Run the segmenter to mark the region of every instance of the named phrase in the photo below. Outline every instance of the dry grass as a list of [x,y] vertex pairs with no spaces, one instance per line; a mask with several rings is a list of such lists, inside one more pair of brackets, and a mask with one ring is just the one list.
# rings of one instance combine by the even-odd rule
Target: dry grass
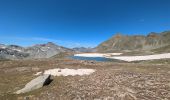
[[[157,100],[166,99],[170,99],[170,65],[168,64],[141,63],[123,63],[105,62],[83,61],[74,60],[68,59],[56,60],[58,59],[44,59],[40,60],[4,61],[0,61],[0,96],[1,100],[17,100],[15,99],[21,100],[25,99],[36,100],[77,100],[81,99],[84,100],[101,99],[108,98],[118,100],[122,99],[125,100],[142,99]],[[69,76],[65,77],[61,76],[57,77],[54,77],[54,81],[48,86],[42,88],[25,94],[17,95],[11,94],[21,88],[28,82],[34,78],[34,74],[39,71],[53,68],[75,68],[73,69],[82,68],[89,68],[96,69],[96,72],[88,76]]]

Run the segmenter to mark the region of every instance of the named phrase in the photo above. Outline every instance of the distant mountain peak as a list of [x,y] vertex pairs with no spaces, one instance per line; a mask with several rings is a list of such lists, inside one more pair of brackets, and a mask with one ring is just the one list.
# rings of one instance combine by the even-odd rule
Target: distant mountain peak
[[156,38],[160,36],[160,34],[158,33],[152,32],[148,34],[147,37],[154,38]]
[[39,47],[40,46],[44,47],[48,46],[52,47],[55,46],[59,46],[51,42],[47,42],[49,43],[39,44],[34,45],[35,47],[38,46]]
[[48,42],[47,45],[56,45],[56,44],[52,42]]
[[76,47],[72,49],[79,52],[95,52],[95,48],[86,47],[88,48],[84,47]]
[[113,38],[117,38],[118,39],[122,37],[124,35],[121,33],[116,33],[113,37]]

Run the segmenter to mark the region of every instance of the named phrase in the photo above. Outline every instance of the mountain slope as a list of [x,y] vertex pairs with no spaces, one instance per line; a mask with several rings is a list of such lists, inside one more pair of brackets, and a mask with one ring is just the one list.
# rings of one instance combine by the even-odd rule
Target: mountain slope
[[96,48],[98,52],[110,52],[124,50],[150,50],[160,48],[166,46],[170,44],[170,31],[166,31],[166,32],[159,33],[161,34],[155,33],[153,32],[149,34],[146,36],[137,35],[133,36],[126,36],[119,34],[118,34],[114,36],[108,40],[102,43],[98,46]]
[[39,58],[48,58],[53,56],[62,52],[73,52],[73,50],[60,46],[56,45],[53,43],[50,42],[46,44],[40,44],[29,47],[26,48],[15,45],[6,45],[0,44],[0,59],[24,59]]
[[53,56],[62,52],[69,52],[73,51],[73,50],[66,48],[65,48],[61,46],[56,45],[53,43],[50,42],[46,44],[40,44],[30,47],[26,48],[25,52],[29,53],[31,58],[48,58]]
[[22,47],[15,45],[8,45],[0,44],[0,59],[21,59],[26,58],[30,55],[27,53],[23,51],[26,50]]
[[79,52],[95,52],[95,49],[93,48],[89,48],[81,47],[77,47],[72,49]]

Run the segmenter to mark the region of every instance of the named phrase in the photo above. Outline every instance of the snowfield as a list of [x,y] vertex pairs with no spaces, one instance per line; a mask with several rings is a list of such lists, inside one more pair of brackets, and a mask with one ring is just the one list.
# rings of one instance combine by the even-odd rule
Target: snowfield
[[81,54],[76,54],[73,56],[84,57],[107,57],[120,55],[123,53],[83,53]]
[[21,52],[21,50],[19,49],[11,49],[19,52]]
[[152,55],[138,56],[119,56],[111,57],[107,57],[105,58],[116,59],[130,62],[133,61],[138,61],[151,60],[161,59],[165,59],[170,58],[170,53],[166,53],[162,54],[158,54]]
[[3,46],[0,46],[0,48],[5,49],[7,47]]
[[[67,69],[69,68],[64,69],[56,68],[57,69],[53,69],[45,70],[43,74],[49,74],[55,76],[69,76],[69,75],[73,76],[80,75],[80,76],[85,75],[89,75],[93,73],[94,72],[96,71],[93,69]],[[38,72],[34,75],[40,75],[41,73],[42,72]]]

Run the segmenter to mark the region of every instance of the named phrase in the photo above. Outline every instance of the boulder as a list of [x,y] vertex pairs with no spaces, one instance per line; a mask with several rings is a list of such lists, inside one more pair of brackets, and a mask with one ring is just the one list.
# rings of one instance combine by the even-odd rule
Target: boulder
[[32,91],[36,89],[38,89],[44,86],[45,85],[49,84],[51,81],[50,76],[51,78],[51,75],[45,74],[40,76],[39,76],[36,78],[32,80],[28,83],[27,83],[23,89],[17,91],[16,94],[26,93]]

